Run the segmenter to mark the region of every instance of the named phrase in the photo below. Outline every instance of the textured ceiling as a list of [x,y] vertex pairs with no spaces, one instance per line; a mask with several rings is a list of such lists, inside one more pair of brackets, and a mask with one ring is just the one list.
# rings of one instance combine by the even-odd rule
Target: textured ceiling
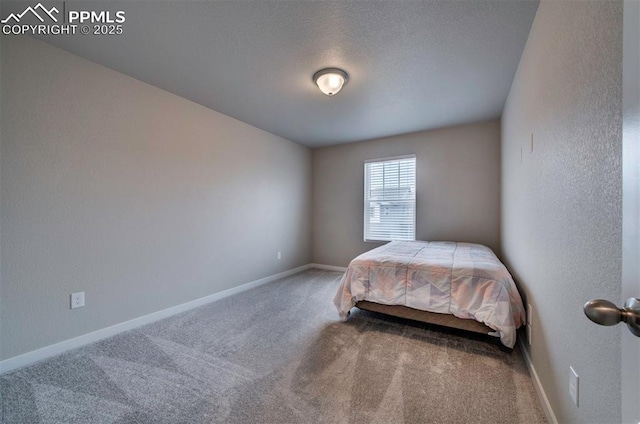
[[[356,1],[238,1],[108,2],[108,8],[126,11],[123,36],[60,36],[40,37],[53,44],[146,82],[303,145],[315,147],[349,142],[495,118],[500,116],[538,5],[538,0]],[[321,94],[310,78],[323,67],[340,67],[348,72],[351,79],[338,95],[330,97]],[[97,9],[102,2],[83,2],[84,8]]]

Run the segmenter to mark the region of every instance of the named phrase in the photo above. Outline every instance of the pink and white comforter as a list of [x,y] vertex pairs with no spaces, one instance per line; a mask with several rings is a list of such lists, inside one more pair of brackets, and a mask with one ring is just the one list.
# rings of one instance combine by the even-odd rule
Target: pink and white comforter
[[516,338],[516,329],[525,322],[525,314],[521,298],[510,274],[490,248],[479,244],[447,242],[406,242],[394,241],[358,256],[352,261],[343,277],[334,301],[341,318],[346,319],[357,301],[365,300],[381,304],[402,305],[416,309],[439,313],[452,314],[460,318],[478,320],[496,331],[490,335],[498,336],[505,346],[513,348]]

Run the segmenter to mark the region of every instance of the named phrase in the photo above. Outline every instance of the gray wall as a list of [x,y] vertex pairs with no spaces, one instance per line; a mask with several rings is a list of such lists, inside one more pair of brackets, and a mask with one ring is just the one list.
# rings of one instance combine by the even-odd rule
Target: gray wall
[[[0,358],[4,359],[308,263],[310,258],[311,151],[300,146],[39,41],[11,36],[2,39],[1,193],[2,251],[2,348]],[[86,308],[69,310],[69,293],[86,291]],[[276,260],[276,251],[281,250],[284,258]]]
[[[620,422],[620,326],[615,328],[600,327],[587,321],[581,307],[589,299],[602,298],[616,301],[620,298],[621,272],[621,237],[622,25],[622,3],[618,1],[564,1],[542,0],[504,110],[502,125],[502,237],[503,257],[534,308],[531,358],[560,423]],[[580,406],[575,408],[568,394],[570,365],[580,374]],[[534,135],[534,151],[530,153],[528,147],[532,131]],[[524,148],[523,163],[520,163],[520,148]]]
[[416,238],[420,240],[444,240],[478,242],[489,246],[498,253],[500,233],[500,124],[498,120],[487,122],[409,134],[374,140],[313,150],[313,219],[312,256],[313,262],[344,267],[356,256],[381,244],[363,241],[363,222],[364,160],[410,154],[417,154],[417,197]]

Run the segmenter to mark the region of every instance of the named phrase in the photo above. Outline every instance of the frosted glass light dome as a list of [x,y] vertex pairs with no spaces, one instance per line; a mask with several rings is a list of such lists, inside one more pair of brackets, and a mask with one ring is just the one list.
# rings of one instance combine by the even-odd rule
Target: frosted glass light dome
[[313,80],[322,92],[327,95],[330,96],[337,94],[348,80],[348,75],[343,70],[335,68],[327,68],[314,73]]

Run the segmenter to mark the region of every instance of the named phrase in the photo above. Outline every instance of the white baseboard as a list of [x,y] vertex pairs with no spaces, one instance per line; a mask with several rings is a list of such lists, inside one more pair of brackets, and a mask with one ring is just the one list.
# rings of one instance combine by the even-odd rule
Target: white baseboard
[[342,272],[346,272],[347,268],[346,267],[342,267],[329,265],[325,265],[321,264],[320,264],[313,263],[309,264],[310,268],[313,268],[331,271]]
[[130,320],[70,339],[10,358],[0,362],[0,374],[23,367],[50,357],[112,336],[159,320],[227,297],[253,288],[312,268],[311,263],[299,267],[266,277],[235,287],[225,290],[169,308]]
[[558,421],[553,411],[540,380],[534,367],[524,342],[520,336],[517,339],[524,358],[535,387],[538,396],[542,405],[545,414],[548,421],[553,424],[558,424]]

